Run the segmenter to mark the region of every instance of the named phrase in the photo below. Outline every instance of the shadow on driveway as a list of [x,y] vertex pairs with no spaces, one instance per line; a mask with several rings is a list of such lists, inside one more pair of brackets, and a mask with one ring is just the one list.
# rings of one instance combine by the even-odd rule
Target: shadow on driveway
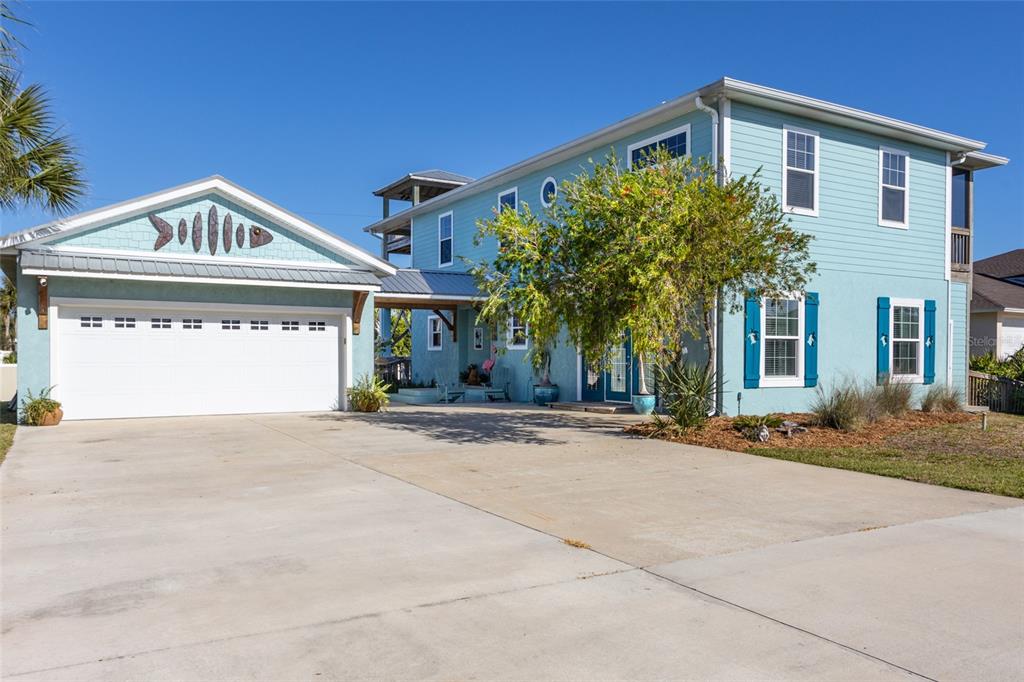
[[468,444],[495,444],[499,443],[545,445],[565,444],[572,441],[561,434],[564,429],[600,431],[602,435],[618,435],[625,438],[633,438],[621,431],[628,421],[595,414],[580,415],[544,410],[452,406],[448,408],[401,408],[382,413],[325,413],[309,415],[309,419],[320,421],[356,421],[378,427],[416,433],[440,441]]

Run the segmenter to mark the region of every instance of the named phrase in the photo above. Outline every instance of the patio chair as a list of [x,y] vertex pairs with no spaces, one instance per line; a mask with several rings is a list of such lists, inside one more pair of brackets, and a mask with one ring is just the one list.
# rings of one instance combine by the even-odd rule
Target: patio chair
[[466,391],[460,388],[456,388],[456,384],[451,384],[445,380],[441,372],[437,371],[435,374],[435,381],[438,393],[438,402],[452,403],[461,399],[464,403]]
[[507,402],[511,402],[510,395],[510,373],[508,367],[495,367],[491,373],[491,382],[490,387],[485,390],[484,393],[488,400],[492,402],[503,398]]

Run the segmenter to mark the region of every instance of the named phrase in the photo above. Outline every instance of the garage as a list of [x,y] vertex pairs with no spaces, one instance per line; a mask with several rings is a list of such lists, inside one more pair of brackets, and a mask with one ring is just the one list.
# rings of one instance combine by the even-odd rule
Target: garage
[[61,404],[65,420],[347,410],[347,390],[355,381],[374,372],[374,295],[397,268],[321,227],[221,177],[213,176],[29,229],[0,238],[0,267],[17,285],[18,399],[47,392]]
[[56,300],[57,319],[53,334],[52,378],[68,419],[337,410],[341,404],[341,387],[345,387],[343,351],[343,318],[337,309],[294,308],[283,311],[270,308],[233,307],[222,308],[183,303],[141,305],[123,302],[77,304]]

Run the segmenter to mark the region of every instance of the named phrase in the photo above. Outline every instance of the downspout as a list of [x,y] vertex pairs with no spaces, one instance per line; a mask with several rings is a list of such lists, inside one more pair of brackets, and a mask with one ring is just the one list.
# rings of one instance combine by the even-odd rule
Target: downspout
[[[715,348],[715,414],[723,414],[724,403],[723,382],[723,373],[724,361],[722,337],[722,331],[724,320],[724,310],[720,291],[715,302],[716,308],[714,322]],[[724,175],[719,165],[719,147],[721,143],[719,132],[719,113],[716,109],[705,104],[699,94],[694,99],[695,108],[710,115],[711,121],[711,135],[712,139],[711,152],[711,161],[716,173],[716,178],[719,185],[724,184]]]

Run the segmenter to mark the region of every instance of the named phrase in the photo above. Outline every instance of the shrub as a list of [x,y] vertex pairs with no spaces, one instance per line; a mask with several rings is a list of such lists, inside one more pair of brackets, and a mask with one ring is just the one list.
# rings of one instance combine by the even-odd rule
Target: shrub
[[21,406],[23,423],[30,425],[37,425],[41,424],[45,416],[61,407],[61,403],[50,398],[50,394],[52,390],[53,386],[41,390],[38,396],[33,395],[31,389],[27,390],[27,394],[22,400]]
[[13,351],[6,355],[3,359],[3,364],[17,364],[17,351]]
[[820,384],[816,390],[816,394],[811,404],[811,411],[814,416],[814,422],[818,425],[846,431],[855,430],[866,417],[866,403],[862,391],[853,383],[848,381],[842,384],[834,386],[827,392]]
[[877,416],[889,416],[898,417],[910,410],[913,397],[913,385],[906,382],[894,381],[887,375],[881,383],[873,387],[866,393],[866,398],[874,404],[867,406],[869,410],[873,407],[877,412]]
[[921,409],[925,412],[958,412],[962,410],[963,404],[962,393],[956,388],[944,385],[935,384],[929,387],[926,393],[921,400]]
[[1009,379],[1024,381],[1024,346],[1002,361],[996,359],[994,353],[976,356],[972,356],[970,363],[970,369],[976,371],[994,375]]
[[390,401],[388,394],[389,385],[372,375],[368,374],[357,380],[353,386],[348,389],[348,395],[354,410],[361,412],[378,412],[387,407]]
[[[680,429],[687,430],[704,426],[714,405],[715,381],[715,373],[707,373],[703,367],[690,363],[679,365],[671,365],[666,369],[659,368],[658,373],[659,386],[663,397],[663,405],[672,423]],[[655,421],[663,420],[656,416]]]

